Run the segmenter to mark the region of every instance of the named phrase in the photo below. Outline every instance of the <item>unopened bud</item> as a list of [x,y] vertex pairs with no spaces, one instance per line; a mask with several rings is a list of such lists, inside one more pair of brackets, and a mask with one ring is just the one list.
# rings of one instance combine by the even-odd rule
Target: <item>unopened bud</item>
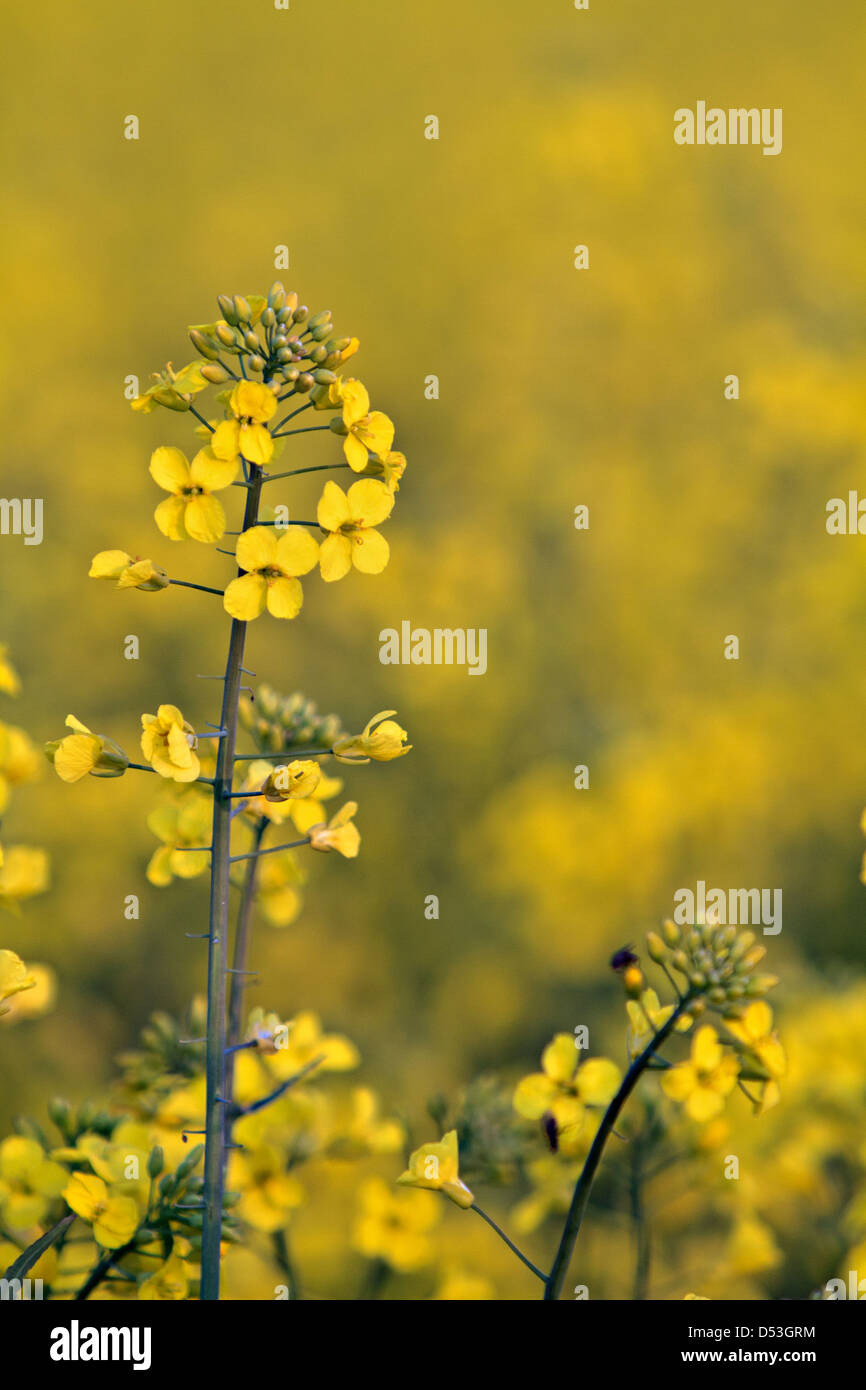
[[224,295],[219,295],[217,300],[220,311],[227,323],[233,326],[237,326],[239,319],[231,297]]
[[202,356],[212,361],[218,357],[220,348],[207,338],[198,330],[192,329],[188,332],[193,345]]

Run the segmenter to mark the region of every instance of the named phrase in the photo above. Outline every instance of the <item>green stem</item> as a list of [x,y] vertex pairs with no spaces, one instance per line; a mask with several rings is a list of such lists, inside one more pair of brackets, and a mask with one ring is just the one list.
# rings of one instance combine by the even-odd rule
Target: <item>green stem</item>
[[[209,928],[207,1012],[205,1147],[203,1202],[201,1301],[218,1301],[220,1286],[220,1250],[223,1208],[224,1165],[227,1128],[225,1083],[226,1071],[226,976],[230,881],[231,796],[238,709],[247,623],[234,619],[231,626],[220,725],[225,732],[219,744],[213,792],[213,818]],[[257,518],[261,487],[261,469],[252,463],[242,528],[253,526]]]
[[633,1292],[632,1296],[634,1301],[645,1301],[648,1296],[651,1259],[651,1244],[650,1231],[645,1207],[644,1192],[643,1147],[641,1140],[636,1139],[631,1157],[630,1185],[630,1205],[635,1244],[635,1266]]
[[560,1241],[550,1273],[545,1283],[544,1300],[549,1301],[559,1299],[572,1256],[597,1170],[608,1138],[625,1103],[656,1050],[673,1030],[678,1019],[685,1010],[689,1001],[689,997],[681,1000],[671,1015],[628,1069],[619,1089],[606,1110],[576,1185]]
[[530,1261],[510,1239],[498,1225],[478,1204],[473,1202],[470,1209],[476,1212],[497,1234],[524,1265],[540,1279],[542,1283],[546,1283],[546,1277],[543,1272]]
[[[229,1048],[235,1048],[240,1043],[243,1020],[243,1007],[247,976],[243,973],[247,966],[249,942],[258,872],[258,857],[248,860],[242,887],[236,922],[233,955],[233,970],[229,998],[229,1017],[227,1038]],[[233,1102],[234,1052],[229,1052],[226,1063],[225,1093],[229,1103]],[[253,844],[255,852],[260,849],[264,835],[270,822],[263,816],[255,827]]]
[[350,466],[345,463],[340,464],[316,465],[287,471],[276,474],[270,474],[262,481],[269,482],[285,478],[318,471],[329,471],[346,469]]
[[176,579],[170,579],[169,583],[174,586],[185,587],[221,596],[223,596],[224,591],[219,589],[214,588],[187,581],[183,581]]

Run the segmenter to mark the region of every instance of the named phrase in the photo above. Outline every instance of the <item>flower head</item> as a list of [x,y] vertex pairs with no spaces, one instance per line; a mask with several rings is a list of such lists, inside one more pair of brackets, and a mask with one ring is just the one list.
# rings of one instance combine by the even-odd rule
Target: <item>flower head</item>
[[18,727],[0,723],[0,814],[5,810],[11,791],[14,787],[38,780],[44,769],[41,754],[26,732]]
[[615,1095],[622,1079],[620,1068],[610,1059],[594,1058],[581,1062],[574,1035],[563,1033],[555,1036],[542,1053],[542,1071],[528,1075],[519,1082],[513,1097],[514,1108],[523,1118],[537,1120],[549,1115],[555,1125],[562,1152],[567,1156],[580,1146],[580,1133],[587,1115],[587,1107],[605,1107]]
[[155,482],[171,495],[158,505],[154,513],[154,518],[161,532],[174,541],[190,539],[205,543],[211,543],[221,538],[225,532],[226,520],[224,509],[213,493],[226,488],[233,482],[237,472],[237,459],[226,460],[217,457],[211,449],[201,449],[190,463],[181,449],[163,445],[155,450],[151,458],[149,470]]
[[393,1192],[382,1178],[371,1176],[362,1183],[358,1193],[359,1209],[353,1231],[352,1242],[355,1249],[368,1258],[383,1260],[398,1272],[409,1273],[429,1263],[433,1253],[429,1236],[440,1216],[434,1198],[423,1192]]
[[457,1133],[455,1129],[445,1134],[440,1142],[423,1145],[414,1151],[409,1158],[408,1167],[397,1180],[398,1184],[442,1191],[459,1206],[465,1209],[473,1206],[474,1196],[459,1176],[459,1159]]
[[338,761],[349,763],[365,763],[369,761],[391,761],[409,752],[412,746],[406,743],[407,733],[391,717],[397,711],[385,710],[377,713],[369,721],[360,735],[343,737],[334,742],[333,753]]
[[139,1209],[134,1199],[127,1196],[112,1196],[104,1180],[95,1175],[78,1172],[72,1175],[62,1194],[69,1207],[92,1226],[95,1239],[102,1246],[109,1249],[117,1249],[127,1244],[137,1229],[139,1222]]
[[317,508],[317,517],[320,527],[328,533],[320,548],[319,559],[322,578],[329,583],[346,576],[353,564],[361,573],[378,574],[387,566],[390,553],[388,542],[374,528],[388,517],[393,509],[394,496],[384,484],[373,478],[365,478],[353,483],[346,494],[333,480],[326,483]]
[[8,847],[0,863],[0,904],[16,914],[20,911],[18,905],[21,900],[43,892],[48,888],[49,872],[49,861],[46,852],[40,848],[18,845]]
[[270,802],[281,802],[297,798],[303,798],[311,796],[318,786],[321,776],[319,765],[314,761],[297,759],[285,765],[277,766],[271,770],[261,790],[266,800]]
[[233,618],[245,622],[252,621],[266,610],[275,618],[294,619],[303,604],[303,590],[297,576],[308,573],[315,565],[319,554],[318,544],[306,529],[293,527],[278,538],[272,528],[257,526],[242,533],[237,542],[236,555],[238,566],[247,573],[233,580],[225,590],[224,607]]
[[159,705],[157,715],[145,714],[141,716],[142,725],[141,748],[145,758],[160,776],[182,783],[195,781],[200,776],[200,762],[195,750],[195,733],[193,728],[184,718],[180,710],[175,705]]
[[256,465],[266,465],[273,456],[274,444],[272,436],[266,426],[276,411],[277,403],[273,390],[262,383],[251,381],[241,381],[234,387],[229,398],[229,408],[233,417],[218,425],[211,439],[211,447],[217,458],[235,463],[241,457]]
[[327,824],[321,823],[308,829],[312,849],[325,852],[335,850],[346,858],[353,858],[358,855],[360,844],[360,834],[353,822],[353,818],[358,808],[356,802],[348,802],[335,814]]
[[169,585],[169,578],[165,571],[148,559],[137,559],[120,550],[109,550],[97,553],[93,558],[89,572],[89,577],[115,581],[117,589],[136,588],[148,591],[163,589]]
[[[148,864],[146,874],[148,881],[157,886],[167,886],[174,877],[193,878],[205,871],[209,862],[208,853],[212,832],[212,810],[210,801],[207,797],[195,794],[181,800],[156,807],[147,817],[148,828],[162,843],[155,851]],[[189,852],[201,848],[201,853]]]
[[53,741],[45,745],[46,754],[61,779],[69,783],[77,782],[87,775],[99,777],[117,777],[123,775],[129,765],[129,758],[114,741],[106,736],[95,734],[71,713],[64,723],[75,732],[57,741]]
[[662,1090],[673,1100],[684,1103],[690,1117],[700,1123],[713,1119],[723,1110],[725,1099],[735,1087],[739,1072],[737,1060],[730,1051],[723,1047],[714,1028],[704,1024],[694,1035],[689,1059],[673,1067],[661,1076]]
[[332,423],[335,432],[344,435],[344,452],[348,465],[356,472],[363,472],[367,464],[369,454],[386,455],[390,452],[395,432],[393,423],[385,413],[377,411],[371,412],[368,392],[359,380],[351,378],[343,382],[338,382],[331,386],[331,400],[337,399],[342,408],[341,419]]

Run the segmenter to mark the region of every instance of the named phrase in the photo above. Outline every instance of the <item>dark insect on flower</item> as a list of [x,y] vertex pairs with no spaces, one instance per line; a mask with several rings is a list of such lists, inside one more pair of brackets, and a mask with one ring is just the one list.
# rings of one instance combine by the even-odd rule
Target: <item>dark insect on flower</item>
[[546,1111],[541,1119],[541,1125],[551,1152],[556,1153],[559,1147],[559,1133],[556,1120],[552,1112]]
[[614,953],[610,960],[610,968],[616,972],[622,972],[629,967],[638,963],[639,957],[635,954],[631,945],[627,945]]

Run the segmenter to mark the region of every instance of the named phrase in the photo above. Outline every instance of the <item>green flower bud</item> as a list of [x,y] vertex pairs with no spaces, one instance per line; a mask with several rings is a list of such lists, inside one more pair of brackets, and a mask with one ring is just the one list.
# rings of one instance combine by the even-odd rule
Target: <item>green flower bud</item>
[[190,339],[193,345],[200,354],[211,361],[216,359],[219,354],[219,347],[206,337],[199,331],[195,329],[190,329],[189,332]]
[[668,946],[672,948],[676,947],[680,944],[681,936],[680,929],[673,921],[668,919],[663,923],[662,932],[664,938]]
[[156,1145],[151,1151],[147,1163],[147,1170],[149,1178],[154,1180],[162,1173],[164,1166],[164,1153],[162,1147]]
[[239,319],[231,297],[224,295],[219,295],[217,300],[220,311],[227,323],[233,326],[237,326]]
[[220,342],[226,347],[235,347],[235,335],[230,327],[224,323],[217,323],[215,332]]
[[248,301],[242,296],[236,294],[233,298],[233,305],[237,318],[236,322],[241,323],[250,323],[252,318],[252,311]]
[[265,359],[258,354],[253,354],[249,359],[249,367],[256,372],[262,372],[266,365]]
[[276,323],[276,314],[273,308],[270,304],[263,310],[261,317],[261,322],[264,327],[273,328]]
[[667,949],[663,940],[656,932],[650,931],[647,935],[646,940],[647,950],[651,959],[657,963],[659,963],[665,959],[667,955]]
[[222,384],[231,379],[230,374],[219,362],[210,362],[201,368],[202,375],[213,384]]

